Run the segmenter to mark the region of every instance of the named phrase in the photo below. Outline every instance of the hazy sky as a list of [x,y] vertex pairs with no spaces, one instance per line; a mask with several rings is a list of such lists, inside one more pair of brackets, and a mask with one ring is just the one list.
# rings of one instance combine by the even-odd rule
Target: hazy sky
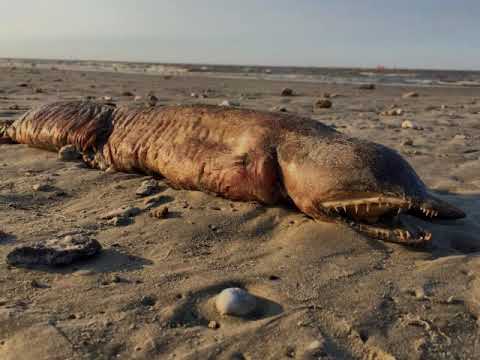
[[17,57],[103,59],[140,61],[319,66],[374,66],[378,64],[401,67],[480,69],[480,0],[240,0],[43,0],[0,0],[0,57]]

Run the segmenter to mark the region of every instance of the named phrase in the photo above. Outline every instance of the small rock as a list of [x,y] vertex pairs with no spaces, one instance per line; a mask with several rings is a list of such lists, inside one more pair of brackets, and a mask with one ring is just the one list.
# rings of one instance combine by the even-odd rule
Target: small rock
[[281,96],[293,96],[294,94],[294,93],[293,89],[289,88],[284,88],[281,92]]
[[150,215],[153,217],[160,219],[164,219],[168,217],[169,211],[168,207],[164,206],[166,207],[157,208],[150,211]]
[[332,106],[332,102],[329,100],[325,98],[321,99],[320,99],[315,103],[315,107],[318,108],[331,108]]
[[404,129],[408,129],[423,130],[423,128],[421,127],[409,120],[404,120],[401,125],[402,128]]
[[419,94],[416,92],[407,92],[402,95],[402,98],[414,98],[419,97]]
[[194,98],[198,98],[199,96],[197,93],[193,92],[189,95]]
[[103,96],[102,99],[104,101],[113,101],[113,98],[110,96]]
[[152,195],[158,191],[158,185],[157,181],[153,180],[147,180],[142,182],[140,186],[136,191],[136,195],[140,197],[143,197]]
[[222,101],[219,105],[220,106],[227,107],[240,106],[240,103],[236,101],[233,101],[226,100]]
[[20,110],[20,106],[16,104],[12,104],[14,105],[9,106],[8,109],[11,110]]
[[122,94],[122,96],[129,97],[131,97],[135,95],[131,92],[129,91],[124,91]]
[[391,109],[381,112],[380,115],[387,116],[400,116],[404,114],[404,110],[400,108],[394,108],[392,109]]
[[7,263],[11,265],[18,266],[46,265],[53,266],[68,265],[75,261],[93,256],[100,252],[101,246],[99,242],[82,234],[76,234],[74,235],[68,235],[63,238],[37,242],[31,245],[26,245],[17,247],[10,252],[7,256]]
[[400,144],[403,146],[413,146],[413,140],[409,138],[405,140]]
[[58,151],[58,156],[59,160],[66,161],[74,161],[82,158],[82,154],[77,150],[75,146],[71,145],[67,145],[63,147]]
[[288,109],[284,106],[279,105],[281,106],[276,106],[270,109],[270,111],[275,112],[288,112]]
[[154,306],[156,302],[156,300],[153,296],[147,295],[145,296],[143,296],[140,301],[140,304],[144,306]]
[[41,88],[35,88],[34,91],[34,93],[39,94],[44,93],[44,90]]
[[331,94],[327,92],[323,93],[322,97],[325,99],[330,98],[331,98]]
[[208,328],[213,329],[217,329],[219,328],[219,324],[215,321],[210,321],[208,325]]
[[137,102],[142,100],[142,96],[137,95],[134,97],[134,101]]
[[147,105],[151,107],[155,107],[159,100],[155,95],[150,93],[147,97]]
[[132,217],[137,215],[142,211],[139,208],[130,206],[126,206],[111,211],[101,216],[100,218],[106,220],[111,219],[115,217]]
[[33,190],[39,192],[44,192],[49,190],[50,188],[51,187],[47,184],[36,184],[32,186],[32,188]]
[[218,312],[222,315],[245,316],[252,313],[256,309],[257,303],[256,297],[252,295],[246,291],[240,288],[226,288],[216,297],[215,304]]
[[358,89],[363,90],[375,90],[376,87],[375,84],[362,84],[360,85],[359,85]]

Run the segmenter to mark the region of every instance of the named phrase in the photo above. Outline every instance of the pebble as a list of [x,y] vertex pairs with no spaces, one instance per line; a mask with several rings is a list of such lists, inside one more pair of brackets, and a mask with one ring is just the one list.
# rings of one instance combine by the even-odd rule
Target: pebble
[[156,300],[153,296],[147,295],[145,296],[143,296],[140,301],[140,304],[144,306],[154,306],[156,302]]
[[104,96],[103,95],[102,100],[107,101],[113,101],[113,98],[110,96]]
[[374,90],[376,88],[375,84],[361,84],[358,88],[358,89],[363,90]]
[[315,103],[315,107],[318,108],[331,108],[332,106],[332,102],[329,100],[325,98],[321,99],[320,99]]
[[100,217],[102,219],[107,219],[105,220],[111,219],[115,217],[132,217],[138,215],[141,211],[141,209],[136,207],[130,206],[125,206],[111,211],[105,214]]
[[137,94],[134,98],[134,101],[137,102],[142,100],[142,96],[138,95]]
[[64,161],[74,161],[79,159],[82,158],[82,154],[78,151],[74,145],[67,145],[63,147],[58,151],[58,159]]
[[402,98],[414,98],[419,97],[419,94],[416,92],[407,92],[402,95]]
[[380,116],[381,115],[386,116],[400,116],[404,114],[404,110],[400,108],[395,108],[381,112]]
[[16,266],[46,265],[53,266],[68,265],[80,259],[84,259],[96,255],[102,248],[99,242],[83,234],[76,234],[74,235],[68,235],[63,238],[58,238],[45,241],[36,242],[30,245],[19,246],[13,249],[7,256],[7,263]]
[[293,96],[294,94],[294,93],[293,89],[289,88],[283,88],[281,92],[281,96]]
[[129,97],[131,97],[135,95],[131,92],[129,91],[124,91],[122,94],[122,96]]
[[149,94],[147,97],[147,104],[151,107],[155,107],[158,102],[159,99],[153,94]]
[[210,321],[208,325],[208,328],[213,329],[217,329],[219,328],[219,324],[215,321]]
[[240,288],[227,288],[222,291],[216,298],[215,303],[217,311],[222,315],[245,316],[252,313],[256,309],[257,305],[256,297],[252,295],[246,291]]
[[408,129],[423,130],[423,128],[421,127],[409,120],[404,120],[401,125],[402,128],[404,129]]
[[240,103],[236,101],[233,101],[226,100],[222,101],[219,105],[219,106],[228,107],[236,106],[240,106]]
[[413,140],[409,138],[405,140],[400,144],[403,146],[413,146]]
[[144,197],[149,196],[154,194],[159,191],[157,190],[159,189],[157,181],[152,179],[153,180],[147,180],[142,182],[140,186],[136,191],[136,195],[140,197]]
[[288,112],[288,109],[284,106],[275,106],[270,109],[270,111],[275,112]]

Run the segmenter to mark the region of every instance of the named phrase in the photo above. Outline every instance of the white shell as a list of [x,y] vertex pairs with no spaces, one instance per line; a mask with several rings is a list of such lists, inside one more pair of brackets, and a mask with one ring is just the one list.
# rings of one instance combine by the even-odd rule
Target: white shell
[[227,288],[222,291],[216,298],[215,304],[218,312],[222,315],[244,316],[253,312],[257,306],[257,302],[256,297],[252,295],[246,291],[240,288]]

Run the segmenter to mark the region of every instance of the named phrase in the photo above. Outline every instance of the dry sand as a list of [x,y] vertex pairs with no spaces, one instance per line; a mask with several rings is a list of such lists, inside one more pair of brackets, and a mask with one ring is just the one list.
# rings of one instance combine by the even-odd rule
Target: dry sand
[[[406,157],[432,190],[468,213],[466,220],[421,224],[434,234],[434,249],[417,250],[366,238],[341,225],[317,223],[291,209],[228,201],[198,192],[172,190],[161,182],[161,206],[169,206],[170,217],[159,220],[142,211],[129,226],[113,226],[98,218],[108,211],[127,205],[146,207],[134,193],[146,176],[98,171],[57,160],[56,154],[18,145],[0,145],[0,230],[8,235],[0,240],[0,359],[308,359],[475,359],[480,357],[479,331],[480,301],[480,125],[480,89],[378,87],[374,91],[359,90],[353,85],[331,85],[183,76],[169,78],[132,74],[3,68],[0,74],[0,120],[13,119],[37,104],[52,100],[110,96],[118,103],[133,103],[133,97],[121,96],[126,91],[143,96],[153,90],[162,104],[201,102],[217,104],[224,100],[237,101],[244,107],[267,110],[278,105],[337,127],[339,131],[394,147]],[[64,268],[35,270],[8,267],[4,256],[17,245],[78,230],[94,235],[105,248],[99,257]],[[246,319],[222,317],[215,312],[212,298],[225,287],[238,285],[265,299],[259,316]],[[313,109],[313,104],[324,92],[337,93],[331,109]],[[403,116],[379,116],[394,104],[404,110]],[[279,97],[282,87],[292,87],[298,96]],[[406,118],[424,130],[400,128]],[[33,191],[34,184],[50,184],[50,191]],[[206,99],[190,98],[190,92],[201,93],[210,90]],[[420,97],[404,99],[401,94],[415,90]],[[208,328],[209,321],[217,321],[219,329]]]

